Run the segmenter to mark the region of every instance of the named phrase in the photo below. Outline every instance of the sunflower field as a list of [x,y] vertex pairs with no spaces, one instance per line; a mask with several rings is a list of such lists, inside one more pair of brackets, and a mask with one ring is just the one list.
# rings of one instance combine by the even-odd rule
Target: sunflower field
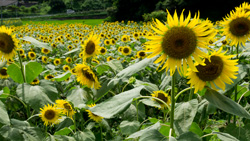
[[250,141],[250,87],[249,83],[250,73],[250,3],[242,3],[221,20],[214,23],[207,19],[201,19],[199,12],[195,13],[191,11],[187,14],[175,12],[171,13],[167,10],[167,21],[162,21],[155,19],[151,22],[107,22],[94,26],[79,23],[73,24],[28,24],[20,26],[0,26],[0,140],[7,141],[86,141],[102,141],[107,140],[118,141],[122,140],[135,141],[163,141],[167,140],[176,141]]

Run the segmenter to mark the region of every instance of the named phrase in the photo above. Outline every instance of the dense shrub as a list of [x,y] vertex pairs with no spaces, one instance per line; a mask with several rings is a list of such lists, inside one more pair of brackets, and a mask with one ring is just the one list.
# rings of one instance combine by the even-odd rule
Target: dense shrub
[[167,20],[166,16],[166,12],[165,12],[162,10],[157,10],[159,11],[154,11],[150,13],[145,13],[143,16],[144,21],[148,22],[146,21],[153,21],[151,20],[156,18],[160,20],[161,21],[166,21]]
[[48,11],[49,14],[62,13],[66,12],[66,6],[64,2],[62,1],[64,0],[51,0],[49,4],[49,5],[51,8],[49,12]]

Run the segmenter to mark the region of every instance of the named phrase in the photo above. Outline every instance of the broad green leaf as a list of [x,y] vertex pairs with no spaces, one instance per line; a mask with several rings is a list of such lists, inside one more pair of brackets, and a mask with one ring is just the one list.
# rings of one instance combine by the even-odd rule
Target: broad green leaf
[[222,141],[239,141],[239,140],[229,134],[220,132],[213,132],[213,134],[217,134],[218,138]]
[[144,86],[147,91],[151,93],[153,93],[153,91],[158,91],[159,89],[157,85],[147,82],[139,81],[141,80],[136,80],[134,85],[132,86],[136,87],[140,86]]
[[101,64],[96,66],[96,70],[99,75],[102,75],[104,72],[109,70],[109,66],[106,64]]
[[193,122],[190,127],[189,130],[190,131],[200,136],[200,138],[203,134],[203,132],[200,128],[199,125],[195,122]]
[[162,81],[159,87],[161,90],[164,90],[166,86],[168,86],[170,83],[172,79],[172,76],[163,75],[165,76]]
[[140,141],[168,141],[167,137],[161,134],[158,130],[154,129],[149,132],[142,134],[139,140]]
[[74,137],[62,135],[55,135],[54,137],[56,141],[79,141],[74,138]]
[[141,61],[129,66],[129,67],[126,68],[119,72],[117,75],[118,78],[128,77],[142,70],[147,66],[152,63],[154,62],[152,61],[154,61],[156,57],[152,57],[154,58],[146,58]]
[[51,51],[52,51],[52,48],[50,46],[49,47],[47,43],[44,43],[39,41],[32,37],[26,36],[21,39],[27,41],[28,41],[36,47],[43,48],[45,48]]
[[67,127],[64,128],[54,133],[54,135],[67,135],[72,132],[72,129],[71,129]]
[[187,132],[185,133],[180,135],[177,139],[177,141],[202,141],[202,139],[196,134],[192,132]]
[[122,119],[132,121],[137,120],[137,111],[138,113],[138,118],[140,122],[140,120],[144,120],[144,119],[146,115],[145,114],[145,106],[141,103],[140,102],[138,106],[137,107],[139,108],[136,108],[135,104],[131,104],[127,110],[122,113],[121,117]]
[[53,80],[59,81],[57,82],[63,81],[70,77],[71,76],[71,72],[69,71],[66,72],[53,78]]
[[48,138],[47,136],[46,141],[56,141],[55,137],[53,135],[49,134],[48,133]]
[[26,83],[30,83],[41,73],[43,69],[40,63],[34,62],[29,62],[29,63],[25,65],[25,75]]
[[197,99],[193,99],[193,100],[186,102],[176,104],[176,106],[174,114],[174,123],[175,133],[178,135],[180,135],[186,132],[188,132],[190,127],[197,112],[198,107],[198,103]]
[[140,100],[143,104],[153,107],[157,108],[161,108],[160,104],[152,99],[144,99]]
[[107,63],[110,68],[112,68],[112,70],[114,70],[116,72],[120,72],[123,68],[122,63],[121,65],[121,61],[117,60],[110,60],[112,61],[108,61]]
[[21,69],[20,67],[13,63],[14,64],[9,65],[7,69],[7,72],[11,79],[12,78],[15,82],[19,83],[23,83],[24,82],[22,74]]
[[91,107],[90,110],[93,113],[99,116],[101,116],[105,118],[111,118],[115,115],[123,111],[128,108],[131,103],[132,103],[133,99],[140,96],[140,92],[143,87],[139,87],[126,91],[115,96],[101,103],[96,105],[95,107]]
[[80,51],[80,48],[76,48],[74,49],[73,49],[70,51],[64,54],[65,56],[69,54],[74,53]]
[[231,114],[235,115],[249,119],[250,119],[250,114],[240,105],[229,98],[212,89],[208,88],[207,89],[204,97],[211,103],[218,108],[222,110]]
[[159,130],[161,126],[159,121],[158,123],[157,121],[157,123],[144,129],[139,131],[132,134],[128,137],[125,139],[134,139],[141,136],[145,133],[148,133],[154,130]]
[[89,99],[88,97],[88,93],[86,91],[79,87],[76,87],[78,88],[72,90],[67,97],[67,100],[73,103],[74,105],[74,107],[78,107],[78,109],[80,104],[85,104],[85,102]]
[[250,139],[250,124],[247,124],[243,127],[238,127],[231,123],[227,125],[224,131],[224,132],[229,134],[241,141],[249,141]]
[[1,114],[0,119],[0,123],[7,125],[11,125],[10,124],[9,116],[5,107],[4,102],[3,104],[0,100],[0,112]]
[[4,87],[3,89],[3,93],[10,94],[10,91],[8,87]]
[[95,141],[96,140],[95,136],[90,130],[86,129],[82,130],[84,131],[79,131],[75,133],[73,137],[76,139],[74,140],[81,141]]
[[129,135],[135,132],[139,129],[140,125],[140,122],[136,121],[123,121],[120,123],[120,127],[122,134],[127,135]]
[[[159,131],[162,135],[167,136],[169,136],[170,127],[170,123],[168,122],[166,123],[162,123],[162,125]],[[163,125],[164,124],[166,125]]]
[[72,120],[72,119],[65,117],[67,118],[62,119],[62,121],[58,124],[56,126],[56,131],[58,131],[65,128],[66,127],[71,127],[71,129],[75,129],[75,127],[71,126],[74,124]]

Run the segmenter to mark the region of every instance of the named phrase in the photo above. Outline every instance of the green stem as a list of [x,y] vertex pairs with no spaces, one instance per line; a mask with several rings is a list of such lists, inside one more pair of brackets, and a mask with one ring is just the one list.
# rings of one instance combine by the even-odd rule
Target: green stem
[[141,96],[134,99],[136,100],[144,98],[154,99],[158,101],[163,104],[164,104],[164,106],[168,108],[169,111],[170,109],[169,105],[168,105],[163,101],[160,99],[156,97],[146,96]]
[[194,89],[191,89],[190,92],[189,97],[189,101],[192,100],[193,95],[194,93]]
[[[234,101],[237,102],[237,83],[235,86],[235,94]],[[236,50],[236,59],[238,59],[238,55],[239,45],[237,45]],[[236,116],[234,114],[234,118],[233,123],[236,124]]]
[[100,125],[101,135],[101,141],[103,141],[102,129],[102,125]]
[[[175,100],[177,100],[180,95],[185,92],[191,89],[192,91],[193,89],[193,87],[189,87],[181,91],[175,96]],[[189,98],[190,98],[190,97],[189,96]]]
[[172,129],[172,136],[174,134],[174,130],[173,126],[174,120],[174,115],[175,101],[175,83],[176,71],[175,71],[172,77],[171,86],[172,84],[171,95],[171,106],[170,121],[170,129]]
[[18,53],[19,61],[21,69],[23,80],[25,84],[26,82],[26,81],[24,73],[24,69],[22,63],[22,59],[20,55],[19,51],[17,51]]
[[74,127],[75,125],[74,131],[76,134],[76,115],[74,115]]
[[124,92],[124,89],[130,84],[128,83],[123,87],[122,92]]

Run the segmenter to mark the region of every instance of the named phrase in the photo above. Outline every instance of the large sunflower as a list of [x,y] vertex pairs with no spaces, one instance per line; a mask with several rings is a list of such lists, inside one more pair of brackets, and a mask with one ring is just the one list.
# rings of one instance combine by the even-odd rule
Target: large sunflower
[[237,61],[239,60],[232,60],[230,59],[234,56],[232,55],[227,55],[229,56],[223,55],[227,52],[221,53],[222,49],[222,48],[216,52],[214,52],[210,55],[206,57],[205,58],[205,66],[199,65],[196,66],[198,72],[193,72],[195,71],[190,70],[187,75],[189,80],[188,83],[189,84],[195,88],[195,94],[198,90],[202,90],[207,83],[211,85],[213,89],[216,89],[215,85],[220,88],[224,90],[225,88],[225,83],[230,84],[234,82],[230,79],[234,79],[238,78],[235,75],[237,74],[238,68],[236,65],[238,64]]
[[39,115],[44,123],[44,125],[49,126],[47,125],[54,124],[58,124],[59,122],[60,117],[61,119],[61,114],[62,110],[56,107],[56,105],[53,105],[53,106],[49,104],[47,105],[46,105],[42,108],[40,108],[40,113]]
[[246,12],[245,10],[238,9],[230,12],[230,14],[228,14],[226,18],[225,17],[221,23],[223,27],[222,32],[223,30],[223,35],[225,35],[227,40],[231,41],[230,44],[231,46],[236,45],[236,46],[241,44],[245,46],[245,42],[250,38],[250,12]]
[[124,46],[122,50],[122,54],[126,56],[131,54],[131,48],[128,46]]
[[16,38],[14,34],[12,34],[12,30],[4,26],[1,26],[0,29],[0,61],[3,60],[8,60],[13,58],[14,56],[15,58],[17,48],[19,48],[18,44],[18,40]]
[[57,100],[55,101],[57,106],[57,107],[62,109],[62,114],[63,114],[71,118],[72,120],[72,118],[75,113],[75,112],[71,105],[68,101],[64,100]]
[[6,67],[2,67],[0,70],[0,78],[3,79],[10,77],[9,76],[7,73],[7,68]]
[[[95,121],[95,122],[99,122],[102,121],[103,117],[93,114],[90,110],[86,110],[88,113],[89,118]],[[88,107],[93,107],[97,105],[95,104],[90,104],[92,105],[88,105]]]
[[87,58],[96,56],[100,53],[99,51],[100,45],[99,47],[100,41],[100,40],[99,36],[92,34],[91,34],[89,38],[86,40],[82,46],[83,50],[82,52],[83,54],[83,60],[86,60]]
[[[170,96],[166,93],[164,91],[160,90],[161,91],[153,91],[153,94],[151,94],[153,98],[154,97],[159,98],[160,99],[166,103],[168,105],[170,105],[171,101],[171,100]],[[166,105],[158,101],[153,99],[153,100],[158,102],[160,105],[162,109],[166,108],[168,107],[164,106]]]
[[76,72],[77,81],[81,83],[82,85],[86,85],[90,88],[92,88],[99,89],[101,86],[96,76],[89,66],[85,64],[76,64],[75,68]]
[[[187,69],[187,63],[194,71],[198,71],[194,66],[193,62],[192,57],[200,64],[204,64],[199,57],[205,55],[198,47],[207,48],[207,42],[212,38],[213,38],[216,33],[213,28],[213,24],[208,20],[203,21],[199,20],[199,13],[191,20],[191,15],[190,11],[188,16],[184,21],[183,11],[179,19],[175,10],[173,18],[170,14],[168,10],[166,11],[168,12],[166,26],[157,19],[153,22],[152,29],[161,36],[153,35],[155,36],[147,36],[147,38],[151,40],[145,43],[146,49],[147,47],[147,52],[151,52],[153,53],[147,57],[150,58],[162,53],[162,55],[153,63],[157,63],[161,62],[160,66],[165,63],[162,68],[163,70],[165,67],[167,72],[170,68],[170,75],[174,74],[176,67],[179,73],[181,72],[186,75]],[[183,69],[181,68],[181,64],[183,64]]]

